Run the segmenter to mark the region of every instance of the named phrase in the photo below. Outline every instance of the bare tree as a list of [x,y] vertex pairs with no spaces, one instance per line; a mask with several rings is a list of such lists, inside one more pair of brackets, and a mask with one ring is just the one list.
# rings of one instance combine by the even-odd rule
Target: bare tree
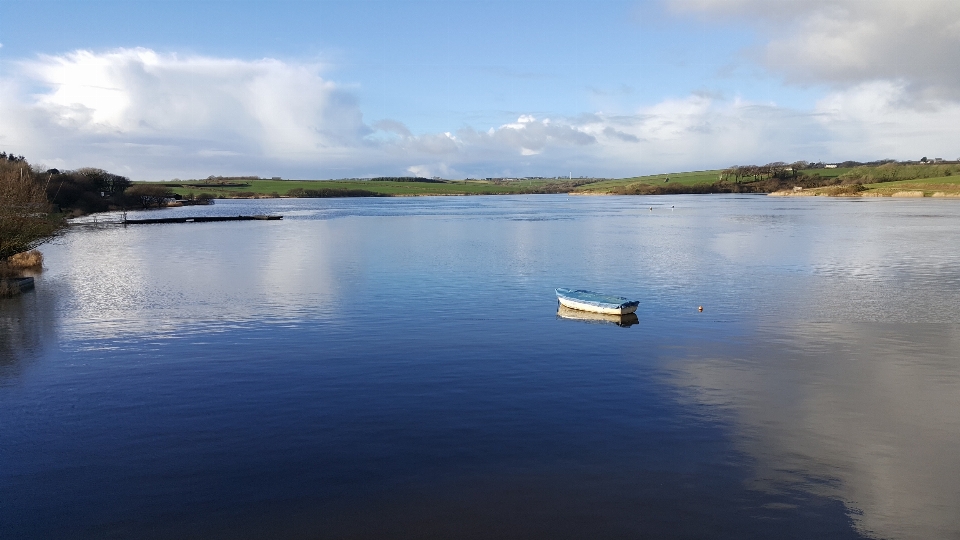
[[722,173],[722,180],[728,180],[732,177],[734,179],[735,183],[739,183],[741,178],[749,175],[749,166],[743,166],[735,165],[725,169]]
[[771,177],[782,178],[784,174],[787,167],[787,164],[783,162],[773,162],[765,165],[764,168],[767,174]]
[[803,170],[809,168],[810,164],[806,161],[802,160],[790,164],[792,171],[792,176],[795,177]]
[[0,160],[0,262],[16,254],[34,249],[58,234],[66,224],[61,215],[52,214],[46,195],[45,187],[35,178],[29,164],[22,160]]

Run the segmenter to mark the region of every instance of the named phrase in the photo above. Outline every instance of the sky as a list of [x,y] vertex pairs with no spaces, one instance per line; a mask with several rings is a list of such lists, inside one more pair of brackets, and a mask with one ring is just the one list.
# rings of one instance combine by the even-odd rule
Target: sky
[[98,167],[139,180],[241,175],[310,179],[413,175],[464,178],[547,176],[622,177],[782,161],[907,160],[925,156],[958,159],[960,152],[960,3],[955,0],[655,0],[623,1],[513,0],[189,1],[164,0],[84,1],[0,0],[0,150],[26,156],[32,163],[63,169]]

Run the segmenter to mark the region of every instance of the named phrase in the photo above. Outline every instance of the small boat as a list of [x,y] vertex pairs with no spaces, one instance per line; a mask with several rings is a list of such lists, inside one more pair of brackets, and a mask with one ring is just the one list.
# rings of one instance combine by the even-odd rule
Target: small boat
[[639,323],[639,319],[635,313],[631,313],[623,315],[598,313],[569,308],[563,305],[558,306],[557,318],[592,323],[610,323],[622,327],[628,327]]
[[606,295],[590,291],[561,288],[557,288],[556,293],[560,304],[573,309],[605,314],[622,315],[634,313],[639,305],[639,301],[632,301],[624,297]]

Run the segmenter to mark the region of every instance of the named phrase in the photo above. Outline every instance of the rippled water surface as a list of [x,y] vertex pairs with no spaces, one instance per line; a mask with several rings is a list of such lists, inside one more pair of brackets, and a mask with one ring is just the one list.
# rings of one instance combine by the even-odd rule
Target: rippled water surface
[[[664,537],[703,538],[958,538],[960,528],[960,202],[945,200],[833,200],[722,196],[628,197],[527,196],[312,200],[219,201],[215,206],[166,210],[154,216],[281,213],[283,221],[128,226],[80,225],[45,249],[46,265],[34,292],[0,303],[0,538],[581,538]],[[628,326],[558,317],[554,287],[586,288],[639,299],[638,323]]]

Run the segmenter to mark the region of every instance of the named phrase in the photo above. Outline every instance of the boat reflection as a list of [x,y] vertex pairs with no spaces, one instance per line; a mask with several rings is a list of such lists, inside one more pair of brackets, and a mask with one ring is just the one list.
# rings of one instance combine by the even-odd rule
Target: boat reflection
[[563,319],[594,323],[606,323],[615,324],[621,327],[628,327],[638,323],[639,319],[635,313],[621,315],[596,313],[573,309],[559,304],[557,313],[557,317]]

